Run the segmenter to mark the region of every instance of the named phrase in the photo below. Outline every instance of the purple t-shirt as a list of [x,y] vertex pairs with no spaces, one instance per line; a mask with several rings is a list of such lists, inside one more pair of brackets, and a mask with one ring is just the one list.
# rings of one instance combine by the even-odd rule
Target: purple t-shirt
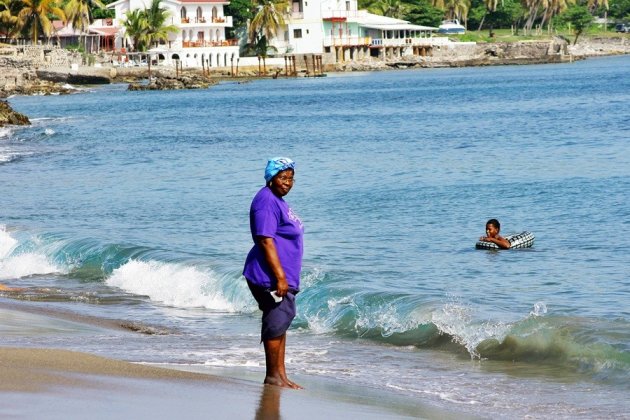
[[273,238],[279,259],[284,270],[289,288],[299,290],[301,268],[303,252],[303,224],[299,218],[282,198],[276,196],[266,185],[255,195],[250,208],[250,227],[254,245],[247,256],[243,273],[246,279],[256,285],[267,288],[276,288],[276,279],[267,263],[262,249],[256,242],[256,237],[261,236]]

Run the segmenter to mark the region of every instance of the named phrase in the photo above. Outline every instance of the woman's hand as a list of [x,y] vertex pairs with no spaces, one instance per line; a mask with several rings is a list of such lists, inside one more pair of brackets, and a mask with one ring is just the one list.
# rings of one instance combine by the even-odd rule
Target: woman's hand
[[266,261],[270,267],[272,272],[276,279],[276,292],[278,296],[285,297],[288,291],[288,282],[287,284],[285,273],[279,259],[273,238],[260,236],[257,238],[258,242],[262,249],[265,256]]

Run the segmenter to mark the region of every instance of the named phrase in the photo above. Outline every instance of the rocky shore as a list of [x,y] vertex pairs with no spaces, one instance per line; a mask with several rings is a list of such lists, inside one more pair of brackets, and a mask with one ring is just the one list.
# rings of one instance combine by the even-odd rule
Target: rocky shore
[[30,121],[27,116],[24,115],[13,110],[10,106],[6,101],[0,100],[0,127],[3,127],[7,125],[30,125]]
[[162,71],[152,75],[148,83],[143,83],[135,82],[128,85],[128,90],[132,91],[151,90],[170,90],[193,89],[202,89],[207,88],[218,83],[218,80],[201,75],[188,73],[179,76],[171,72]]
[[[202,73],[201,69],[188,69],[175,75],[175,69],[153,68],[151,81],[147,83],[148,67],[122,68],[111,67],[105,56],[94,66],[83,66],[81,54],[48,46],[12,46],[0,44],[0,99],[16,94],[29,95],[69,94],[78,91],[72,86],[114,83],[129,83],[129,90],[199,89],[209,87],[224,79],[243,81],[258,78],[257,69],[240,69],[238,78],[234,78],[226,71],[214,71],[209,75]],[[325,66],[324,71],[373,71],[408,68],[423,68],[558,63],[605,55],[630,54],[630,36],[615,37],[582,37],[576,45],[572,45],[567,39],[560,37],[542,41],[498,42],[487,43],[457,42],[433,46],[431,54],[426,56],[391,57],[384,60],[372,58],[360,61],[351,61]],[[297,71],[301,76],[305,72]]]
[[411,56],[391,58],[384,60],[369,59],[362,61],[355,61],[337,64],[333,71],[368,71],[409,68],[469,67],[474,66],[518,65],[557,63],[568,62],[585,59],[591,57],[630,54],[630,36],[611,38],[584,38],[576,45],[572,45],[567,39],[560,37],[555,37],[550,41],[495,42],[489,43],[455,43],[451,45],[434,46],[431,56]]

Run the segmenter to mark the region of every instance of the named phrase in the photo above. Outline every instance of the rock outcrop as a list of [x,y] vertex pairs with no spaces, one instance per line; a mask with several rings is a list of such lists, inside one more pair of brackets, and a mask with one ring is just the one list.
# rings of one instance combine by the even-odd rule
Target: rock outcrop
[[192,89],[203,89],[218,83],[216,80],[212,80],[200,75],[192,74],[185,74],[178,77],[173,75],[159,75],[151,78],[148,84],[132,83],[128,86],[128,90],[134,91],[145,90],[169,90]]
[[7,102],[0,100],[0,127],[4,127],[6,125],[30,125],[29,119],[24,115],[13,110]]

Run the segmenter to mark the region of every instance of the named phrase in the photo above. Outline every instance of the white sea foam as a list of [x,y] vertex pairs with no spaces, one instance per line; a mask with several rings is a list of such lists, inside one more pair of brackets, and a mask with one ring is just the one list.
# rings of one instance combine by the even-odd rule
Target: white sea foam
[[56,273],[61,271],[56,265],[51,263],[45,255],[35,252],[27,252],[18,254],[14,254],[15,250],[19,243],[6,229],[4,226],[0,226],[0,279],[11,279],[25,277],[33,275]]
[[472,320],[472,309],[468,306],[457,303],[447,303],[440,310],[433,313],[432,317],[432,321],[437,327],[441,333],[445,333],[452,336],[453,341],[465,347],[472,358],[480,358],[479,354],[476,350],[477,346],[482,342],[487,339],[493,338],[501,341],[510,329],[510,325],[499,322],[492,323],[488,322],[481,324]]
[[530,312],[530,316],[537,317],[545,315],[547,312],[547,307],[545,303],[543,302],[538,302],[534,304],[534,309]]
[[0,130],[0,139],[2,139],[10,136],[12,131],[11,128],[7,127],[1,127]]
[[152,300],[161,302],[171,306],[188,308],[195,307],[201,307],[221,311],[234,312],[238,310],[237,306],[227,300],[221,290],[220,282],[217,276],[210,272],[204,272],[194,267],[179,264],[165,263],[154,261],[142,261],[132,260],[114,271],[106,281],[108,285],[118,287],[130,293],[148,295]]
[[6,226],[0,226],[0,261],[9,255],[14,248],[18,241],[12,237],[6,230]]
[[46,128],[44,132],[47,136],[51,136],[55,134],[55,131],[53,129],[47,128]]
[[26,253],[18,255],[12,256],[7,258],[0,260],[0,279],[7,279],[20,278],[35,275],[47,274],[60,272],[59,268],[49,262],[45,255],[34,253]]

